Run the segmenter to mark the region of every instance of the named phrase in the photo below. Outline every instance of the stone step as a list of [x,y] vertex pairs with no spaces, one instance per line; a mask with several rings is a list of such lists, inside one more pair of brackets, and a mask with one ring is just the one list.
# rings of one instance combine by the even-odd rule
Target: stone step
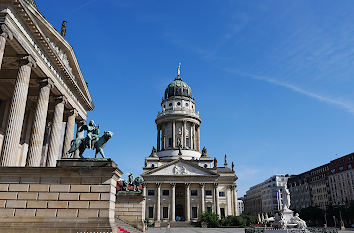
[[[133,233],[139,233],[143,232],[139,230],[125,222],[120,219],[116,218],[116,221],[115,222],[117,226],[118,227],[122,228],[128,232]],[[119,230],[118,232],[120,232]]]

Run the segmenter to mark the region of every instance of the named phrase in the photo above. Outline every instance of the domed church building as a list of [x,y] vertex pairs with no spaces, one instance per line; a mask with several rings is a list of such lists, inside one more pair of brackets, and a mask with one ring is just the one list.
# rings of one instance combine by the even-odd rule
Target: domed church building
[[155,121],[157,128],[157,145],[152,150],[151,154],[145,160],[144,172],[142,176],[144,180],[144,185],[143,192],[146,197],[145,206],[145,217],[154,220],[155,226],[159,226],[163,222],[185,221],[187,222],[196,221],[201,213],[205,211],[211,211],[216,212],[220,216],[238,215],[237,208],[237,194],[236,183],[237,177],[234,170],[234,163],[229,168],[226,155],[223,166],[218,166],[216,159],[208,155],[205,146],[201,152],[200,145],[200,131],[201,119],[198,112],[196,112],[196,104],[192,94],[191,88],[183,81],[180,75],[180,66],[177,67],[177,77],[166,87],[163,99],[161,105],[162,111],[158,115]]

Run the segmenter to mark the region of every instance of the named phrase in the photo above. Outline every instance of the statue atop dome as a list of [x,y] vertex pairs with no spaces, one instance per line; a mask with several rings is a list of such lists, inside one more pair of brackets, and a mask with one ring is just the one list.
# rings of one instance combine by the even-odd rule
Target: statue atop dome
[[181,64],[180,62],[177,68],[177,75],[176,79],[179,80],[181,80],[180,76],[180,72]]

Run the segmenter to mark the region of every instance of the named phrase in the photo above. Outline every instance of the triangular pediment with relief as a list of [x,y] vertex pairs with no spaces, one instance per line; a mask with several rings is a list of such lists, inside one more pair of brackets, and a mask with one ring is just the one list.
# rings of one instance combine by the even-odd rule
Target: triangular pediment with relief
[[206,169],[182,160],[178,160],[180,161],[173,162],[165,165],[161,167],[155,169],[147,173],[147,175],[152,176],[217,176],[217,174]]

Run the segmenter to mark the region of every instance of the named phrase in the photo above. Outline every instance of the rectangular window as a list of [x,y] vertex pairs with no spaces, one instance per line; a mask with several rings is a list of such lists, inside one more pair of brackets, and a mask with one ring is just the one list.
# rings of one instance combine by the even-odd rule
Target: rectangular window
[[198,194],[197,190],[191,190],[191,196],[197,196]]
[[153,218],[152,219],[154,218],[154,213],[153,215],[154,211],[154,207],[149,207],[148,210],[148,214],[149,218]]
[[225,217],[225,208],[220,208],[220,211],[221,217]]
[[219,197],[225,197],[225,192],[219,192]]
[[212,190],[205,190],[205,195],[208,196],[212,196]]
[[168,218],[168,207],[163,207],[163,218],[166,219]]
[[192,218],[197,218],[198,217],[197,214],[197,207],[192,207]]
[[169,190],[163,190],[162,192],[163,196],[169,196]]
[[148,190],[148,196],[154,196],[155,194],[155,190]]
[[168,141],[168,147],[172,147],[172,138],[169,138]]

